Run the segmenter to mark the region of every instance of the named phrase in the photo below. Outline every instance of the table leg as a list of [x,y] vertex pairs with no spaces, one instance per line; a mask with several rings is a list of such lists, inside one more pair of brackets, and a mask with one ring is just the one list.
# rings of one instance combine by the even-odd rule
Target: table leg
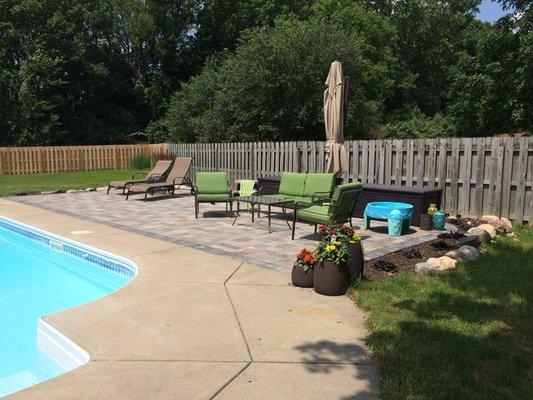
[[240,209],[240,204],[237,200],[236,204],[237,202],[237,207],[234,220],[233,221],[232,225],[233,227],[237,219],[240,215],[239,211]]
[[370,229],[370,218],[366,215],[364,215],[364,218],[363,229],[368,230],[366,229]]
[[269,203],[268,208],[268,225],[269,233],[271,233],[271,206]]
[[285,220],[290,230],[291,228],[292,230],[292,228],[288,219],[287,213],[286,211],[286,207],[284,206],[282,206],[282,210],[284,215]]

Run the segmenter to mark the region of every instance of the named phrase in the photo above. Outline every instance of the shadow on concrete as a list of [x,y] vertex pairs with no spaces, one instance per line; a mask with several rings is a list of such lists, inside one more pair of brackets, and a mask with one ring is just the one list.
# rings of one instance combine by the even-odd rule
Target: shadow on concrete
[[[373,365],[369,363],[366,357],[364,348],[356,344],[340,344],[330,340],[326,340],[304,344],[296,347],[297,350],[303,353],[303,360],[308,371],[315,374],[329,374],[334,371],[343,370],[347,368],[353,370],[353,380],[354,391],[352,394],[343,397],[339,400],[372,400],[377,399],[379,379]],[[350,381],[346,381],[346,387],[350,387]],[[364,388],[356,387],[364,385]]]

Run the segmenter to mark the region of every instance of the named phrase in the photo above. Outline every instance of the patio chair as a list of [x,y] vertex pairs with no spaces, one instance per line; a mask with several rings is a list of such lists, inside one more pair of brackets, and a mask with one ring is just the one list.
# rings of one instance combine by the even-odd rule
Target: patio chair
[[195,218],[198,218],[199,210],[199,203],[218,203],[222,202],[226,203],[226,212],[228,211],[228,203],[231,211],[233,211],[232,196],[230,190],[228,172],[198,172],[196,175],[196,186],[194,187],[195,205]]
[[170,160],[159,160],[155,165],[151,171],[142,179],[134,179],[140,173],[134,173],[130,180],[119,180],[111,181],[108,186],[107,190],[107,194],[109,194],[111,188],[117,188],[122,189],[122,193],[124,194],[127,187],[130,185],[138,183],[155,182],[161,181],[165,179],[165,174],[173,162]]
[[172,196],[174,195],[176,186],[185,185],[190,186],[192,192],[192,183],[188,177],[186,176],[193,159],[192,157],[177,157],[174,161],[173,165],[168,174],[164,182],[154,183],[145,183],[129,185],[127,188],[126,196],[126,200],[128,200],[129,196],[134,193],[145,193],[144,200],[146,200],[149,193],[152,197],[156,191],[161,192],[165,191]]
[[295,203],[295,211],[293,215],[292,237],[294,241],[296,221],[303,221],[315,224],[315,233],[318,224],[339,223],[344,223],[349,222],[352,227],[352,218],[357,201],[362,191],[362,187],[361,183],[347,183],[349,184],[340,185],[335,188],[330,204],[315,205],[309,206],[307,202],[300,203],[307,206],[304,208],[298,208],[298,202]]
[[[250,196],[258,193],[259,192],[255,189],[256,181],[254,180],[240,180],[239,183],[238,196]],[[250,204],[246,202],[246,209],[250,209]]]

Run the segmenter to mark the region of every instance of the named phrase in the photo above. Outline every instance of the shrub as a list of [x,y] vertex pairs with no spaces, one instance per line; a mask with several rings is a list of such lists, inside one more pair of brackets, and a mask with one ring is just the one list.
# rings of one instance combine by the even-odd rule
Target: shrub
[[132,168],[136,169],[141,170],[149,169],[151,165],[151,159],[148,155],[142,154],[138,154],[140,155],[135,155],[132,159],[131,164]]

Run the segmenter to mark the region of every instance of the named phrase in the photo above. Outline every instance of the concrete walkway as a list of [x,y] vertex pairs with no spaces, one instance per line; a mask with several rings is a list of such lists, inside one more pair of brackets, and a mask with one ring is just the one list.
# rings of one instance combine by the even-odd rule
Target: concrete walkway
[[54,233],[132,259],[139,267],[139,275],[126,287],[100,300],[45,317],[47,321],[89,352],[92,361],[78,369],[10,396],[11,399],[129,399],[313,399],[375,399],[377,394],[377,377],[361,339],[366,335],[363,325],[364,314],[346,297],[322,297],[311,291],[289,286],[290,275],[250,265],[235,259],[204,252],[165,241],[6,200],[0,198],[0,214]]

